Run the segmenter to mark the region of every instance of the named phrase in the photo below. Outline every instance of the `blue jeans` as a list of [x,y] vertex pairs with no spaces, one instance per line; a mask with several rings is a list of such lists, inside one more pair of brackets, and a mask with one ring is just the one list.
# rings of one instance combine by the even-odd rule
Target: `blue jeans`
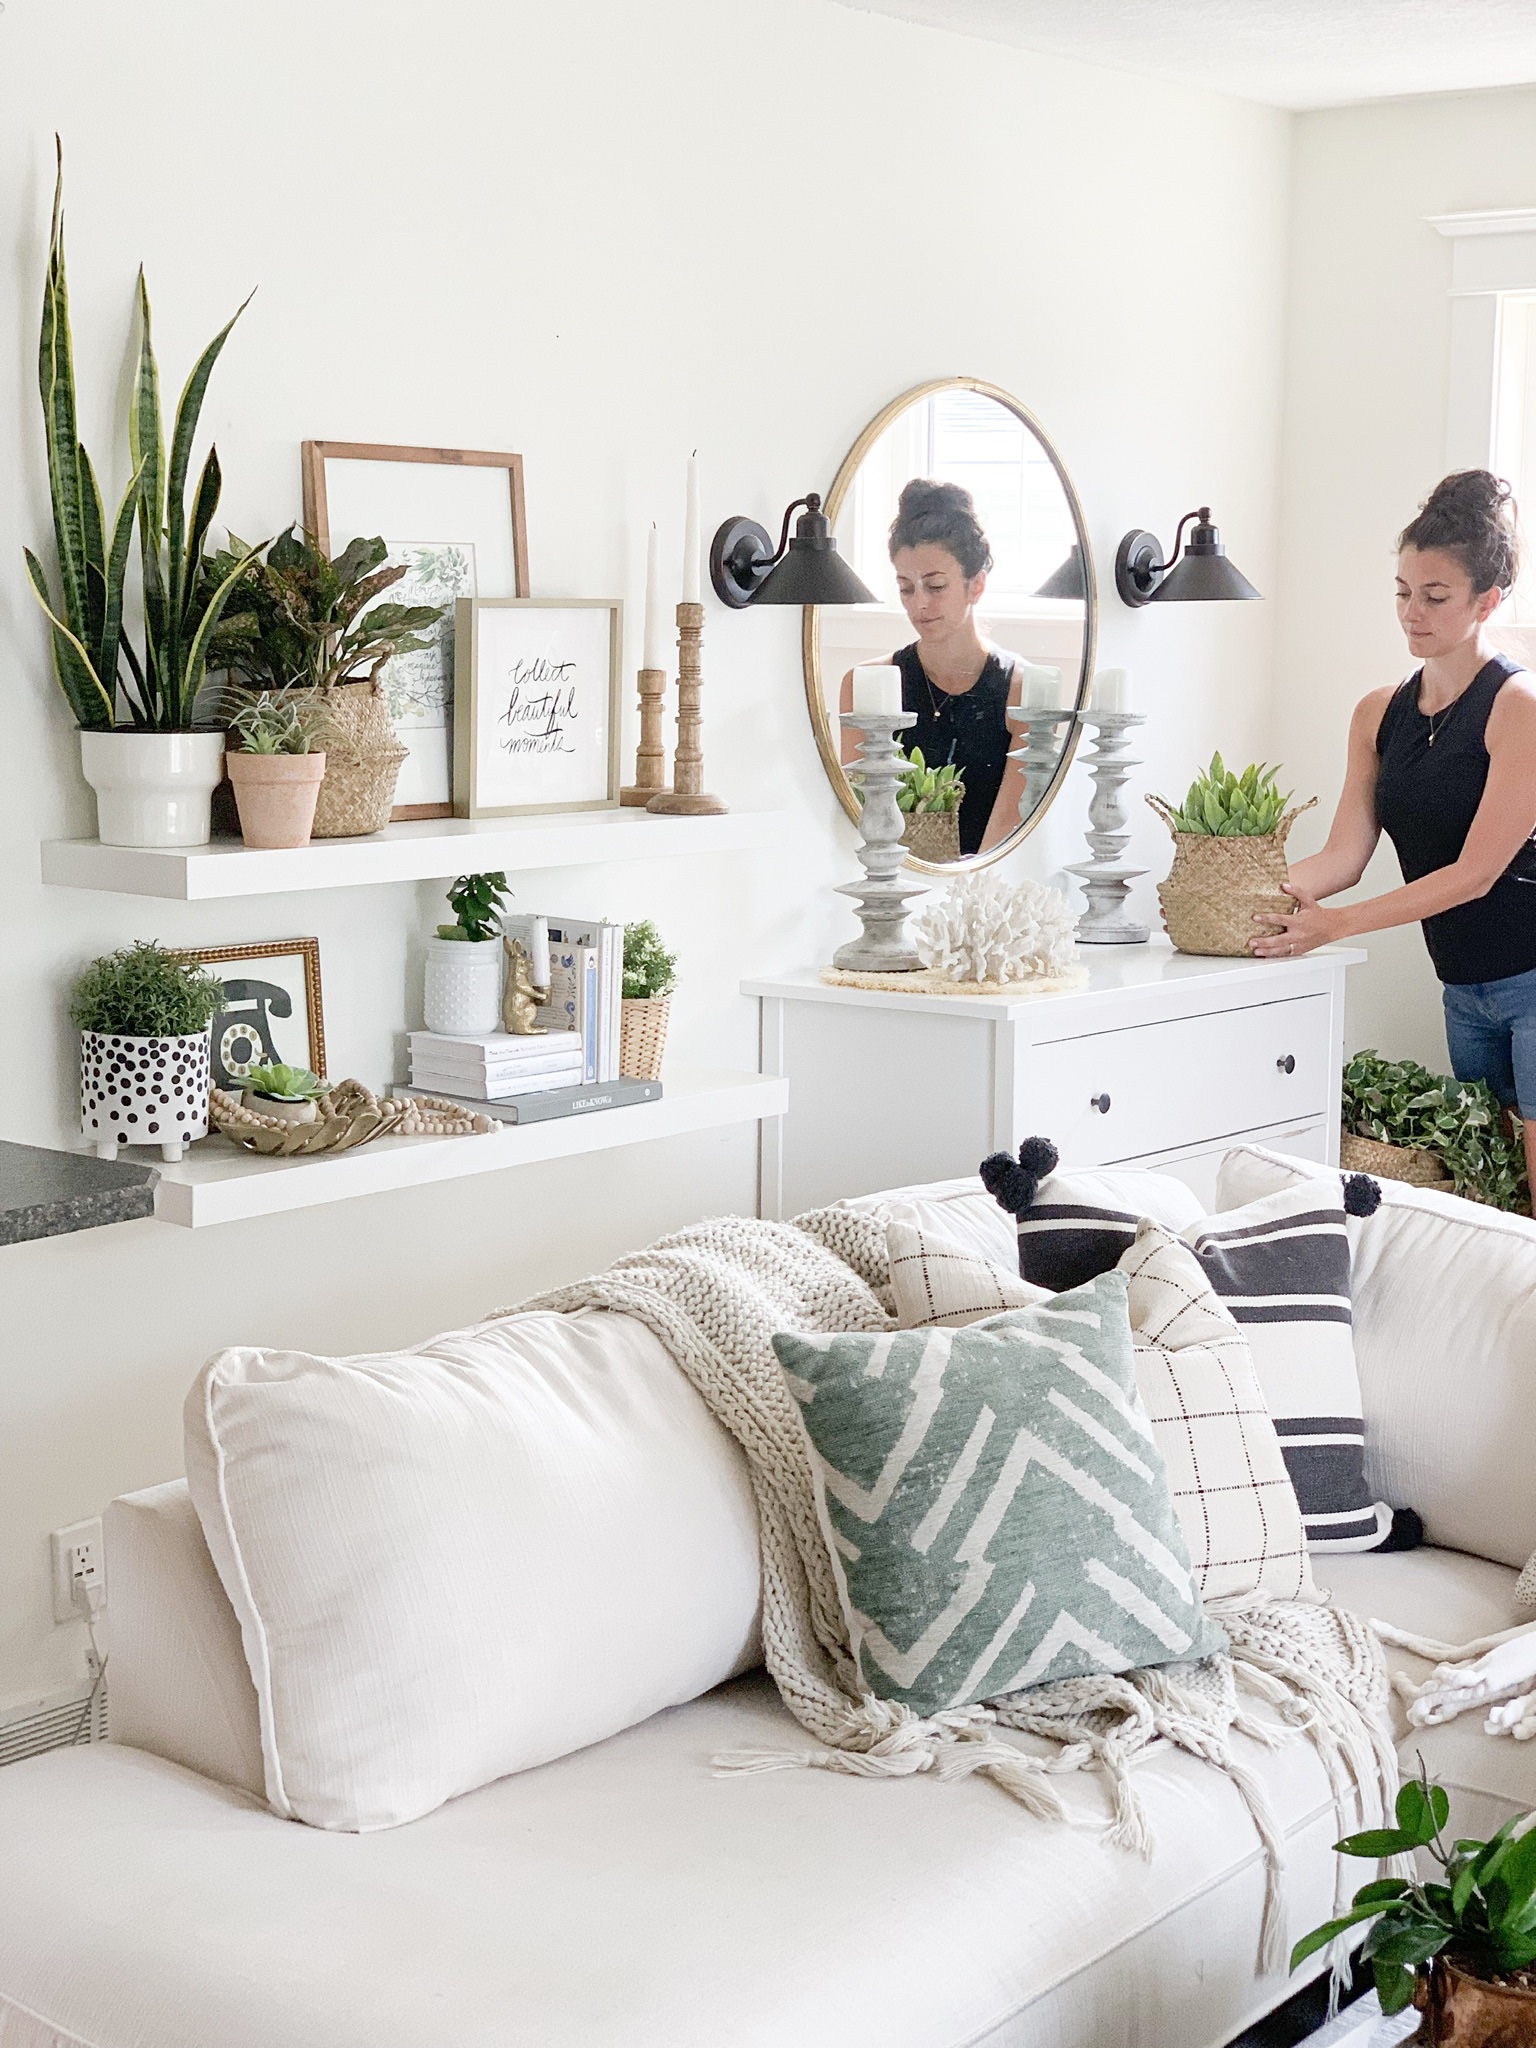
[[1459,1081],[1485,1080],[1503,1105],[1526,1118],[1536,1116],[1536,969],[1520,974],[1481,984],[1444,985],[1443,996],[1447,1036],[1454,1075]]

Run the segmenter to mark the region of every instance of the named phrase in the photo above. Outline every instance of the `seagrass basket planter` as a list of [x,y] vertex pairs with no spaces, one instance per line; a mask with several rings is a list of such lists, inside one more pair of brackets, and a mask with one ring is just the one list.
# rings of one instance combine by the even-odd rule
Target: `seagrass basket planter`
[[1423,1148],[1404,1146],[1344,1131],[1340,1141],[1340,1167],[1346,1172],[1358,1172],[1445,1192],[1454,1192],[1454,1180],[1437,1154]]
[[399,773],[408,753],[395,734],[382,688],[370,680],[338,684],[323,692],[306,693],[317,708],[313,743],[326,752],[326,768],[316,807],[311,837],[319,838],[371,835],[389,822]]
[[958,862],[960,858],[959,814],[957,810],[916,812],[907,815],[901,842],[915,859],[931,864],[946,864]]
[[1252,940],[1265,929],[1254,922],[1255,914],[1289,914],[1297,906],[1282,888],[1288,869],[1284,843],[1295,820],[1318,801],[1314,799],[1286,813],[1271,834],[1244,836],[1219,836],[1178,832],[1174,824],[1175,810],[1161,797],[1148,793],[1146,801],[1168,826],[1175,843],[1174,864],[1158,890],[1165,926],[1175,948],[1188,954],[1227,957],[1249,956]]
[[620,1077],[653,1080],[660,1080],[670,1014],[671,995],[667,994],[651,998],[623,999],[621,1006]]

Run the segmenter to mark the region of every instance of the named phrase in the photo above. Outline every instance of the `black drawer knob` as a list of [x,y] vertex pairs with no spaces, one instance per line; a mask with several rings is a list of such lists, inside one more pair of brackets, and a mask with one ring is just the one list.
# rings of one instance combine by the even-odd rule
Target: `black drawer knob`
[[1277,1059],[1276,1064],[1278,1070],[1288,1075],[1294,1073],[1296,1062],[1294,1056],[1287,1054]]
[[1090,1106],[1095,1110],[1103,1114],[1109,1113],[1111,1106],[1111,1098],[1108,1093],[1102,1093],[1090,1099]]

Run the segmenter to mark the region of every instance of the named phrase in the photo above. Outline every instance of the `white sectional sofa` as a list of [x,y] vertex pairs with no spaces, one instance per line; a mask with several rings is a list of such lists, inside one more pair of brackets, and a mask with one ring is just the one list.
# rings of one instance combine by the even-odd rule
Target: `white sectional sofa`
[[[806,1769],[721,1776],[710,1762],[722,1750],[807,1746],[764,1672],[755,1668],[572,1753],[485,1785],[404,1826],[346,1834],[277,1819],[265,1800],[261,1726],[239,1629],[182,1480],[113,1502],[106,1527],[111,1579],[111,1743],[51,1753],[0,1772],[0,2048],[789,2048],[1215,2048],[1296,1987],[1254,1971],[1265,1871],[1251,1821],[1227,1778],[1162,1744],[1136,1770],[1157,1843],[1149,1861],[1103,1845],[1104,1790],[1091,1774],[1059,1780],[1072,1825],[1034,1819],[988,1782],[864,1781]],[[1515,1318],[1507,1350],[1458,1360],[1456,1316],[1443,1318],[1418,1361],[1373,1352],[1367,1320],[1404,1277],[1375,1270],[1357,1303],[1369,1456],[1395,1473],[1404,1455],[1395,1387],[1428,1444],[1417,1467],[1454,1469],[1454,1502],[1427,1478],[1419,1506],[1431,1541],[1415,1553],[1329,1558],[1317,1576],[1356,1610],[1456,1642],[1531,1618],[1511,1597],[1536,1512],[1529,1472],[1536,1364]],[[1241,1743],[1284,1831],[1292,1937],[1333,1909],[1336,1813],[1319,1759],[1302,1739],[1272,1750]],[[1536,1748],[1485,1737],[1475,1715],[1404,1743],[1454,1790],[1457,1830],[1479,1832],[1536,1803]],[[973,1186],[946,1185],[925,1206],[944,1233],[1011,1258],[1010,1223]],[[719,1432],[721,1547],[740,1548],[739,1453]],[[672,1423],[716,1431],[693,1390],[682,1385]],[[1536,1260],[1536,1226],[1497,1221],[1517,1259]],[[1463,1395],[1474,1370],[1483,1409],[1469,1438]],[[737,1664],[753,1661],[749,1612]],[[1523,1429],[1514,1463],[1498,1448]]]

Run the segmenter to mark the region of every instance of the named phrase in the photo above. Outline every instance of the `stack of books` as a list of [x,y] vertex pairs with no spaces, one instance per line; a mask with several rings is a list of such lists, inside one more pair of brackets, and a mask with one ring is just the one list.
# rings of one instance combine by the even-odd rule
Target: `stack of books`
[[[550,967],[550,996],[538,1014],[538,1023],[553,1028],[579,1031],[584,1046],[584,1081],[607,1082],[618,1079],[623,966],[623,926],[617,923],[550,916],[546,920]],[[514,921],[509,919],[505,928],[515,936]]]
[[583,1036],[577,1030],[565,1029],[538,1035],[518,1035],[502,1032],[473,1037],[452,1037],[424,1031],[409,1033],[411,1084],[417,1090],[455,1095],[485,1102],[566,1089],[584,1082]]

